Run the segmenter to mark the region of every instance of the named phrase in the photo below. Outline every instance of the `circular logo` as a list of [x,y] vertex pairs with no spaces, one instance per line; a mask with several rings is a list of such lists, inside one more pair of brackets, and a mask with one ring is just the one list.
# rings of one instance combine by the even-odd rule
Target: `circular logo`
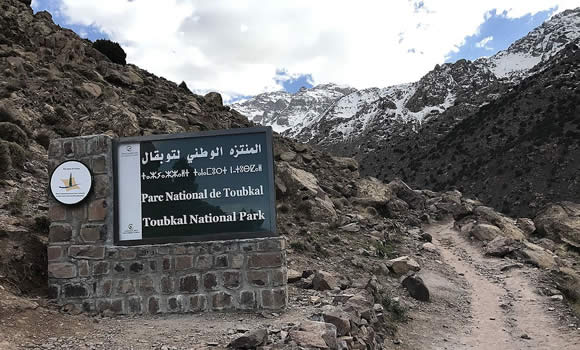
[[132,147],[133,146],[130,145],[126,146],[126,150],[127,152],[131,152],[132,151]]
[[80,161],[74,160],[69,160],[58,165],[51,175],[49,185],[52,196],[60,203],[66,205],[74,205],[79,203],[86,199],[92,188],[92,174],[88,167]]
[[128,226],[128,230],[132,231],[133,229],[133,224],[129,224]]

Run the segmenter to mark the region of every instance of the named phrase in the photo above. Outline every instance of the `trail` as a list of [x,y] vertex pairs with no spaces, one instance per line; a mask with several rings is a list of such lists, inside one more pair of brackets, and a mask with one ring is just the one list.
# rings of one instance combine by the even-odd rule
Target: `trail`
[[576,329],[560,324],[556,316],[549,314],[555,309],[550,307],[555,301],[535,293],[529,275],[533,273],[533,269],[520,265],[502,272],[501,268],[510,264],[509,260],[487,257],[483,255],[480,248],[474,245],[454,230],[452,222],[432,225],[425,230],[432,235],[434,244],[439,247],[442,261],[452,267],[460,278],[465,280],[471,298],[470,302],[471,322],[459,326],[459,331],[449,335],[450,343],[445,347],[434,346],[429,348],[469,349],[580,349],[580,334]]

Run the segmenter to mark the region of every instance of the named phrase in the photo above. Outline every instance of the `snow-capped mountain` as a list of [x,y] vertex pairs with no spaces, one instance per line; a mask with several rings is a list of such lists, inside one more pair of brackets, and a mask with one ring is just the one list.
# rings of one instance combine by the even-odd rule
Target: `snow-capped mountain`
[[[580,8],[560,12],[524,37],[515,42],[508,48],[488,58],[481,58],[473,62],[466,60],[438,65],[417,82],[381,88],[357,89],[331,84],[319,85],[310,89],[302,89],[294,95],[284,92],[264,93],[244,102],[236,103],[232,107],[256,122],[265,125],[270,125],[277,131],[301,141],[320,145],[342,154],[355,155],[373,148],[360,146],[363,142],[357,138],[380,140],[404,129],[417,130],[425,120],[435,117],[453,106],[460,111],[470,111],[499,97],[501,92],[528,76],[532,68],[553,56],[567,44],[580,36]],[[457,113],[459,120],[463,113]]]

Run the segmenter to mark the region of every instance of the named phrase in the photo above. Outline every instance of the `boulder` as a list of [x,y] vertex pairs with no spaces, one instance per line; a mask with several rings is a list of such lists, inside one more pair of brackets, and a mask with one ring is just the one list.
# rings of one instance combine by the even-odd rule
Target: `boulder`
[[223,106],[223,101],[221,95],[217,92],[210,92],[204,96],[205,101],[210,104],[212,105],[219,106]]
[[534,222],[531,219],[527,218],[518,218],[516,221],[516,226],[522,230],[526,236],[530,236],[536,229]]
[[309,348],[330,349],[337,349],[338,347],[336,326],[325,322],[309,321],[302,321],[297,330],[293,330],[289,332],[290,338],[300,346]]
[[316,272],[312,281],[313,289],[321,291],[328,290],[332,290],[338,287],[338,283],[336,278],[331,274],[327,272],[321,270]]
[[357,171],[359,166],[357,161],[353,158],[343,157],[332,157],[333,160],[339,167],[348,169],[351,171]]
[[357,182],[358,195],[361,197],[367,198],[376,202],[386,202],[395,196],[393,195],[392,189],[381,181],[373,177],[367,177],[369,178],[364,178],[358,181]]
[[228,348],[237,349],[252,349],[266,343],[268,338],[268,331],[265,329],[258,329],[247,333],[235,339],[229,343]]
[[514,251],[513,243],[514,245],[515,241],[511,238],[498,236],[488,243],[485,248],[485,254],[492,256],[503,257],[509,254]]
[[502,236],[502,232],[497,226],[488,224],[481,224],[481,223],[473,226],[470,232],[471,236],[472,236],[481,241],[490,241],[494,239],[499,236]]
[[348,335],[351,329],[350,318],[349,313],[336,311],[334,312],[326,312],[322,315],[325,322],[335,325],[337,332],[337,336],[343,336]]
[[294,160],[296,157],[296,153],[291,151],[287,151],[280,154],[280,159],[288,162]]
[[499,228],[502,236],[508,237],[512,238],[516,240],[523,240],[525,236],[524,232],[519,228],[515,225],[515,220],[504,216],[491,208],[483,206],[478,206],[473,211],[479,223],[484,223],[493,225]]
[[402,256],[397,258],[389,260],[386,263],[387,267],[397,275],[404,275],[411,271],[419,271],[420,267],[418,263],[413,259],[407,256]]
[[534,222],[538,233],[556,241],[561,241],[580,249],[580,204],[569,202],[560,202],[547,205],[535,217]]
[[392,181],[387,185],[396,196],[407,203],[411,209],[425,209],[425,199],[422,194],[411,189],[407,184],[400,180],[398,179]]
[[415,299],[422,301],[429,301],[430,297],[429,290],[421,278],[417,276],[411,275],[403,279],[402,284],[408,291],[411,296]]
[[302,277],[302,273],[293,269],[288,269],[287,272],[287,279],[288,283],[293,283],[299,281]]
[[557,264],[553,254],[549,251],[535,244],[525,241],[524,242],[525,247],[522,250],[523,255],[527,258],[529,262],[536,266],[547,269],[551,269],[557,267]]
[[433,243],[427,242],[422,245],[422,250],[425,250],[434,253],[438,253],[438,249],[437,248]]

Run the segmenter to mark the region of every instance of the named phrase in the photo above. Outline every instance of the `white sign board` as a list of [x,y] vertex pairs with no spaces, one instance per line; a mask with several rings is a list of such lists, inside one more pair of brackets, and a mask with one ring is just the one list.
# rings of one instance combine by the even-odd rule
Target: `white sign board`
[[66,205],[74,205],[83,201],[90,193],[92,186],[92,174],[86,165],[76,160],[62,162],[53,172],[50,179],[50,191],[54,198],[60,203]]

